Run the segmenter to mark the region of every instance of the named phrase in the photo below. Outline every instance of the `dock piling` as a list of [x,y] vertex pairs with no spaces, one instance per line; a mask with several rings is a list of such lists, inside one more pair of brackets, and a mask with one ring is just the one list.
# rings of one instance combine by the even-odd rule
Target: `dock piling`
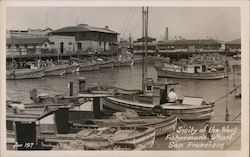
[[69,96],[73,96],[73,82],[70,82],[69,85]]
[[37,100],[37,89],[33,88],[30,92],[30,99],[34,101],[35,103]]
[[87,91],[86,82],[86,78],[82,77],[81,76],[78,80],[79,86],[79,93],[83,93]]

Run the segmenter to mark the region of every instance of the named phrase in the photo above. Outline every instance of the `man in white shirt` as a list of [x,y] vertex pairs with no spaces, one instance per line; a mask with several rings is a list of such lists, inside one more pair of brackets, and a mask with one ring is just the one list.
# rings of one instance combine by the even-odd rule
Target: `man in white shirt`
[[171,89],[169,94],[168,95],[168,102],[173,103],[177,101],[178,100],[178,96],[177,95],[174,91],[174,89]]

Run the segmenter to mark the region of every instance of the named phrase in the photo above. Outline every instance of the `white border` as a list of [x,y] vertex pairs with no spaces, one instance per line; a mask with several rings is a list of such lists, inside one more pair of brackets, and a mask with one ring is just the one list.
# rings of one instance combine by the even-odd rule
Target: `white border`
[[[218,156],[231,157],[249,157],[249,2],[247,1],[174,1],[106,1],[34,1],[1,1],[1,6],[0,11],[1,15],[0,50],[0,55],[2,62],[0,62],[1,81],[0,83],[1,91],[0,95],[1,107],[1,152],[1,156],[48,156],[110,156],[133,156],[137,155],[150,156],[168,156],[174,157],[179,156],[192,157],[196,156],[209,157],[213,156],[214,157]],[[147,6],[147,5],[151,6],[174,7],[241,7],[241,31],[242,53],[242,100],[242,113],[241,120],[242,118],[241,147],[241,151],[134,151],[130,152],[122,151],[117,152],[113,151],[30,151],[26,152],[16,151],[6,151],[6,147],[5,114],[6,84],[5,77],[6,72],[5,67],[5,47],[5,41],[6,37],[5,32],[6,25],[1,24],[6,22],[6,7],[12,7],[23,6],[30,7],[40,7],[44,6],[49,7],[68,7],[91,6]]]

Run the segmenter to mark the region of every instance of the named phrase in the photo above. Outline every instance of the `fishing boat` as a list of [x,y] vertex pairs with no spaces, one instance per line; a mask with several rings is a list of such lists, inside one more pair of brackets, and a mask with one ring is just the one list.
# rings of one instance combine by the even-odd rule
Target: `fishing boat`
[[79,68],[79,72],[90,71],[99,70],[99,65],[95,62],[91,62],[87,63],[80,63]]
[[173,132],[176,130],[177,122],[177,117],[172,115],[173,116],[165,116],[161,117],[153,116],[141,116],[139,117],[137,113],[134,111],[131,117],[127,116],[127,111],[125,112],[116,112],[113,117],[106,119],[94,119],[93,122],[99,126],[119,126],[136,127],[140,126],[141,127],[147,127],[154,128],[155,130],[155,136],[160,136],[165,135],[169,133]]
[[176,65],[165,63],[164,63],[160,65],[159,64],[154,66],[157,72],[158,77],[177,78],[186,79],[190,79],[209,80],[222,79],[226,77],[228,77],[228,75],[227,73],[223,71],[219,71],[215,69],[207,70],[207,67],[204,65],[198,64],[194,64],[188,65],[190,64],[182,65]]
[[69,73],[79,72],[79,65],[77,64],[73,64],[69,65],[70,64],[66,65],[65,72],[66,74]]
[[44,69],[17,69],[13,70],[10,70],[5,73],[7,73],[6,75],[6,79],[9,80],[27,79],[31,79],[42,78],[44,75]]
[[[145,53],[142,66],[142,93],[131,93],[127,94],[116,92],[117,97],[105,97],[101,98],[102,105],[106,108],[112,111],[118,111],[123,112],[128,109],[135,110],[138,114],[147,115],[151,115],[155,113],[166,115],[174,115],[181,119],[188,120],[200,120],[211,119],[214,113],[214,104],[206,103],[202,98],[190,96],[185,96],[183,99],[173,103],[168,102],[166,99],[168,90],[168,86],[177,84],[176,83],[156,82],[151,78],[147,78],[147,61],[147,47],[147,43],[148,42],[144,41],[144,51]],[[145,39],[147,39],[148,17],[148,7],[145,12],[144,6],[143,8],[143,22],[144,20],[143,27],[143,38],[145,34]]]
[[80,128],[77,126],[73,126],[76,127],[75,131],[79,131],[76,133],[62,134],[58,134],[55,136],[45,137],[42,145],[47,147],[53,145],[54,149],[61,150],[143,150],[151,148],[153,146],[155,139],[155,132],[153,128],[136,127],[101,127],[85,126],[84,128]]
[[160,96],[142,96],[141,94],[142,99],[151,99],[151,103],[149,102],[145,103],[145,100],[141,101],[128,100],[120,98],[112,97],[108,97],[102,98],[102,105],[106,108],[111,110],[115,112],[116,111],[124,112],[128,109],[134,110],[140,115],[154,115],[154,113],[159,113],[165,115],[174,115],[183,120],[203,120],[210,119],[213,117],[215,108],[213,104],[209,104],[205,102],[204,102],[202,98],[194,97],[184,97],[180,102],[172,103],[166,103],[155,105],[157,104],[152,103],[153,98],[154,99],[158,99],[156,98]]
[[125,53],[120,54],[114,62],[114,66],[129,66],[133,65],[134,61],[132,58],[133,58],[133,55],[129,52],[128,51]]
[[99,66],[99,68],[113,68],[114,64],[114,61],[112,60],[106,60],[106,61],[100,58],[97,59],[97,63]]
[[64,64],[57,64],[51,63],[46,66],[44,72],[45,70],[45,76],[60,76],[64,75],[66,71],[66,66],[68,65]]
[[79,64],[76,62],[72,61],[71,57],[69,61],[67,60],[60,60],[60,64],[66,64],[65,71],[66,74],[77,72],[79,71]]
[[[144,90],[143,92],[136,90],[123,90],[121,89],[115,90],[115,96],[103,97],[102,96],[101,101],[103,108],[109,111],[116,112],[125,112],[127,109],[136,111],[140,115],[146,116],[161,114],[167,116],[174,115],[183,120],[204,120],[213,118],[215,108],[214,104],[205,102],[202,97],[186,96],[173,103],[168,102],[166,98],[168,89],[167,90],[168,86],[178,84],[174,82],[173,83],[159,82],[154,82],[153,79],[148,78],[144,84]],[[91,91],[94,92],[96,91]]]
[[26,79],[33,79],[40,78],[44,76],[44,69],[40,67],[40,63],[39,61],[37,62],[29,62],[25,63],[25,68],[17,69],[15,65],[14,64],[10,70],[7,70],[6,75],[6,79],[9,80]]

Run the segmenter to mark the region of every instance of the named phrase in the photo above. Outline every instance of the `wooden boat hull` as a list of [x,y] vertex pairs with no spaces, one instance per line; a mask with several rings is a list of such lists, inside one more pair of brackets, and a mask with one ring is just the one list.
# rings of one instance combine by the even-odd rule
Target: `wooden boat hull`
[[165,135],[169,133],[174,132],[176,130],[177,122],[177,117],[175,116],[169,116],[169,117],[160,122],[156,123],[147,124],[141,125],[139,126],[150,127],[155,128],[155,136],[160,136]]
[[158,77],[176,78],[187,79],[194,79],[205,80],[209,80],[222,79],[226,77],[228,77],[228,75],[224,72],[215,72],[207,73],[209,72],[199,73],[193,73],[177,72],[171,71],[164,69],[160,67],[155,66],[155,68],[157,72]]
[[59,69],[57,70],[49,71],[45,71],[45,76],[61,76],[65,74],[65,69]]
[[99,65],[99,68],[113,68],[114,64],[114,62],[112,61],[110,62],[106,62],[97,64]]
[[7,74],[6,79],[9,80],[24,79],[31,79],[40,78],[44,76],[44,69],[16,69],[15,71],[11,72],[7,72]]
[[[143,150],[151,148],[153,146],[155,139],[155,130],[152,128],[143,128],[142,132],[130,136],[126,136],[119,138],[109,137],[108,139],[102,138],[103,134],[99,137],[97,138],[93,138],[89,136],[79,137],[80,136],[68,135],[58,135],[55,137],[40,137],[44,139],[42,146],[51,146],[50,144],[54,143],[55,149],[67,150],[125,150]],[[132,130],[135,128],[123,127],[118,127],[119,129],[124,130]],[[142,128],[136,128],[136,130],[138,129],[142,129]],[[110,127],[113,128],[118,128],[116,127]]]
[[177,122],[177,118],[176,116],[172,116],[160,118],[152,116],[147,117],[144,116],[138,117],[131,119],[127,119],[123,121],[115,119],[116,120],[110,119],[96,119],[92,121],[99,126],[116,126],[120,125],[130,127],[147,127],[154,128],[155,130],[155,136],[159,136],[168,134],[169,133],[173,132],[176,130]]
[[[163,105],[162,104],[160,109],[162,114],[167,115],[174,115],[181,119],[186,120],[202,120],[211,119],[214,113],[214,105],[213,105],[190,106],[180,105],[182,104],[174,106]],[[147,104],[130,101],[124,100],[117,98],[109,97],[105,97],[107,98],[102,98],[102,105],[106,108],[116,111],[124,112],[128,109],[130,109],[134,110],[139,114],[154,114],[153,109],[155,106],[151,104]]]
[[79,70],[79,65],[67,65],[65,71],[65,73],[72,73],[80,71]]
[[91,64],[87,64],[83,63],[84,64],[80,64],[79,68],[79,72],[88,71],[100,70],[99,69],[99,65],[95,63]]
[[57,66],[53,66],[45,68],[45,76],[63,76],[61,75],[65,74],[66,65],[55,65]]

